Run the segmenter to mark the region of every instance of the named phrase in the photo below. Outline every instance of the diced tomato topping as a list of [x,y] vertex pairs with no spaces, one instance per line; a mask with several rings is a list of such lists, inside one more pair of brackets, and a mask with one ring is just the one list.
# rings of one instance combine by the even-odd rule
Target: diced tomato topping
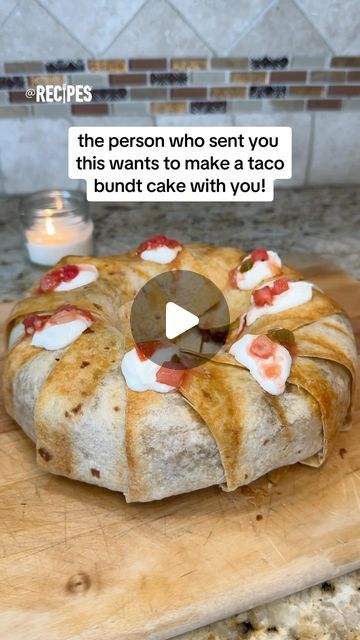
[[63,276],[63,280],[64,282],[68,282],[72,280],[78,275],[80,270],[78,266],[76,265],[66,265],[62,268]]
[[39,293],[44,293],[49,291],[53,291],[61,282],[61,278],[60,278],[58,273],[55,269],[55,271],[50,272],[44,276],[43,277],[40,282],[39,289]]
[[284,292],[288,290],[289,290],[289,280],[286,278],[282,278],[278,280],[277,280],[273,283],[272,290],[273,297],[275,295],[279,295]]
[[274,354],[276,349],[276,345],[265,335],[258,335],[252,342],[249,349],[250,353],[260,358],[266,359],[270,357]]
[[137,254],[139,255],[146,250],[150,250],[159,248],[165,246],[169,248],[177,248],[182,246],[177,240],[168,238],[164,235],[156,235],[142,242],[137,250]]
[[41,279],[39,287],[39,292],[44,293],[55,290],[62,282],[69,282],[75,278],[79,274],[80,268],[76,265],[66,265],[53,270],[48,273]]
[[234,289],[238,288],[237,283],[237,276],[238,270],[239,269],[235,268],[231,270],[230,270],[228,275],[230,286]]
[[43,315],[31,314],[23,319],[23,323],[25,330],[25,335],[33,335],[36,331],[40,331],[46,323],[51,316],[49,315]]
[[289,280],[286,278],[281,278],[273,283],[271,287],[268,285],[254,291],[253,293],[253,297],[255,305],[259,307],[267,305],[271,305],[273,301],[273,297],[282,293],[289,290]]
[[156,374],[156,381],[160,383],[168,385],[172,387],[178,388],[182,381],[185,371],[184,365],[179,362],[168,361],[170,362],[164,362]]
[[151,341],[140,343],[135,346],[137,354],[141,362],[142,361],[146,361],[161,347],[161,343],[158,339],[157,341]]
[[250,256],[253,262],[260,261],[264,261],[268,260],[269,256],[267,250],[264,248],[257,248],[251,252]]
[[276,363],[272,363],[272,364],[267,365],[262,368],[262,373],[268,378],[273,378],[275,379],[280,377],[281,375],[281,367],[280,365]]
[[271,305],[273,297],[271,288],[268,286],[264,286],[263,288],[257,289],[253,292],[253,296],[254,302],[256,306],[261,307],[267,305]]
[[49,324],[53,325],[62,324],[81,318],[83,318],[91,324],[94,320],[93,315],[89,311],[81,309],[69,304],[70,305],[63,305],[56,310],[53,315],[45,315],[31,314],[23,320],[26,335],[32,335],[36,331],[40,331],[44,328],[45,324]]

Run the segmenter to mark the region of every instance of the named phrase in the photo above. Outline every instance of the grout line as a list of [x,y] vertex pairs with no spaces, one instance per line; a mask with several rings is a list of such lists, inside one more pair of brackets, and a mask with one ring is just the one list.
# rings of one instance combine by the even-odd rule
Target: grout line
[[315,112],[311,114],[310,124],[309,145],[307,156],[307,162],[305,174],[305,183],[304,181],[305,186],[309,186],[309,179],[311,166],[313,157],[314,143],[315,120],[316,113]]
[[[102,56],[106,55],[106,53],[119,37],[129,26],[135,19],[143,9],[149,1],[150,0],[144,0],[137,10],[130,19],[120,30],[106,48],[101,52],[100,56]],[[130,57],[133,58],[136,56],[123,56],[123,57],[127,62],[127,66],[128,68],[128,63],[130,59]],[[129,72],[129,69],[127,69],[127,72]]]
[[[189,23],[187,19],[172,2],[171,0],[165,0],[166,4],[175,11],[180,18],[196,36],[202,43],[204,45],[209,49],[210,53],[214,56],[218,55],[210,44],[205,37],[204,37],[195,29],[193,25]],[[193,55],[190,57],[203,57],[202,55],[197,56]],[[183,57],[181,56],[170,56],[173,57]],[[207,55],[206,57],[209,58],[209,55]]]
[[[51,19],[63,29],[71,38],[73,40],[79,44],[86,52],[88,56],[92,56],[92,52],[65,26],[55,15],[51,13],[51,12],[47,7],[43,5],[42,0],[34,0],[35,3],[44,11],[49,15]],[[84,57],[82,53],[81,55],[82,59]],[[72,59],[76,57],[71,55]]]
[[[228,47],[225,51],[223,55],[225,57],[229,56],[230,51],[254,28],[257,23],[261,21],[264,16],[268,13],[275,4],[277,4],[278,0],[272,0],[268,6],[263,9],[260,13],[255,16],[241,32],[240,34],[233,43],[233,44]],[[246,56],[249,58],[254,56]]]
[[22,1],[23,0],[19,0],[15,5],[13,8],[4,19],[2,23],[0,24],[0,28],[4,27],[6,23],[9,19],[15,12],[18,8]]
[[292,0],[293,3],[296,7],[301,13],[307,21],[312,27],[323,41],[329,49],[331,53],[331,55],[336,55],[336,53],[326,38],[319,30],[315,24],[314,24],[306,13],[301,4],[299,4],[298,0]]

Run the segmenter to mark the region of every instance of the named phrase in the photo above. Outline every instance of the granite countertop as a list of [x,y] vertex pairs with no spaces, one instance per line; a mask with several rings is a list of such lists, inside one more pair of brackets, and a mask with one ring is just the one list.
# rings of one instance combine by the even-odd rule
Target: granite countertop
[[[360,278],[360,188],[278,189],[273,203],[183,203],[91,204],[95,224],[98,255],[115,254],[138,245],[141,239],[162,232],[183,242],[196,241],[237,246],[250,249],[256,246],[268,246],[282,253],[295,252],[315,252],[344,268],[356,278]],[[360,640],[360,570],[275,602],[240,614],[202,629],[181,636],[181,640],[237,640],[243,638],[254,640]],[[8,301],[20,297],[41,272],[27,261],[22,244],[22,239],[16,214],[18,203],[17,198],[0,198],[0,267],[2,276],[0,280],[0,301]]]
[[[337,188],[305,189],[283,189],[277,191],[274,202],[266,203],[123,203],[91,204],[95,224],[97,251],[98,255],[115,254],[138,245],[141,239],[162,232],[183,242],[196,241],[250,248],[257,246],[270,246],[282,254],[290,252],[315,252],[335,262],[360,279],[360,188]],[[26,258],[17,214],[18,202],[17,198],[0,199],[0,266],[2,277],[0,281],[0,301],[12,300],[22,295],[42,271],[30,265]]]

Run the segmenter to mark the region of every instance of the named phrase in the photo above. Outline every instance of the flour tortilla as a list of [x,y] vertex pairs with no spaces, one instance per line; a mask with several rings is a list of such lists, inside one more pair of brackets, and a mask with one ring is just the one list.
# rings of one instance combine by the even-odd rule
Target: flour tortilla
[[[232,490],[272,470],[298,461],[317,466],[325,459],[337,432],[348,422],[354,392],[356,349],[350,325],[341,309],[321,293],[315,292],[312,302],[290,311],[260,319],[248,329],[252,333],[266,332],[271,328],[287,327],[295,331],[299,354],[293,365],[285,393],[278,397],[271,396],[262,390],[246,369],[240,365],[228,354],[223,354],[186,373],[180,391],[162,395],[154,392],[135,393],[128,389],[121,371],[121,358],[133,345],[129,322],[133,296],[150,277],[167,270],[169,266],[141,263],[135,253],[109,258],[67,258],[60,263],[91,262],[99,269],[101,279],[80,289],[62,293],[38,295],[36,285],[16,307],[9,318],[8,331],[30,313],[51,312],[62,304],[70,303],[92,312],[95,318],[94,324],[66,349],[50,352],[31,346],[29,337],[18,341],[7,355],[4,380],[6,409],[36,443],[38,465],[48,471],[123,492],[128,501],[148,501],[213,485]],[[249,294],[228,289],[228,271],[236,266],[244,254],[236,249],[215,249],[201,244],[184,248],[176,260],[176,268],[190,268],[211,277],[229,299],[237,323]]]

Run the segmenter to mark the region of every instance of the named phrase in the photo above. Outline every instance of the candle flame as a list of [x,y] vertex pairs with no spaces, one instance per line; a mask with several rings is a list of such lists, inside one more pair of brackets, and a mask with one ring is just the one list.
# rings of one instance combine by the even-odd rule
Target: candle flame
[[52,221],[50,216],[46,216],[45,221],[45,226],[47,235],[52,236],[54,236],[56,232],[55,226],[54,225]]

